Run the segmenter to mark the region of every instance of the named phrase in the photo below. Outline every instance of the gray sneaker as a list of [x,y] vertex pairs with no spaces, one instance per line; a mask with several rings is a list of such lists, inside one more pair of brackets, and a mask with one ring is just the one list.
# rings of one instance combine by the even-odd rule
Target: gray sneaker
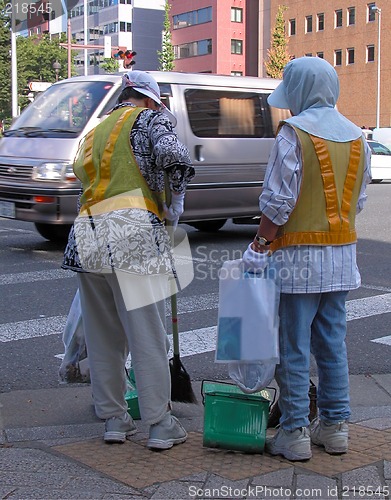
[[332,423],[328,423],[317,418],[310,424],[310,430],[311,440],[313,444],[324,447],[327,453],[337,455],[346,453],[348,450],[348,425],[346,421],[342,421],[334,424]]
[[169,449],[178,444],[184,443],[187,438],[187,432],[176,417],[172,416],[170,412],[167,412],[164,418],[159,422],[150,426],[149,438],[146,446],[151,449]]
[[281,428],[278,431],[272,438],[267,438],[265,446],[266,451],[273,455],[281,455],[291,461],[301,461],[310,459],[312,457],[310,436],[307,427],[303,427],[292,431],[288,431]]
[[137,432],[137,428],[133,420],[127,412],[123,417],[112,417],[106,420],[105,425],[104,441],[107,443],[124,443],[129,437],[133,435]]

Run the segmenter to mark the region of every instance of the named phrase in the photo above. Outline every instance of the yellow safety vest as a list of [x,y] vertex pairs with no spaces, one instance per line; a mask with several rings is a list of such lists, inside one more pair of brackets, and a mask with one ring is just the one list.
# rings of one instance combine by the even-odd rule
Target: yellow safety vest
[[115,110],[100,124],[87,134],[79,150],[74,163],[74,172],[83,184],[82,207],[79,215],[86,215],[92,211],[95,214],[104,213],[114,210],[125,208],[139,208],[148,210],[163,220],[163,203],[165,199],[164,192],[152,191],[141,173],[130,144],[130,132],[137,117],[144,108],[136,107],[128,107]]
[[355,226],[356,207],[362,182],[364,167],[364,145],[361,138],[350,142],[340,143],[327,140],[311,135],[293,126],[301,143],[303,167],[303,173],[300,191],[297,202],[286,224],[280,227],[276,238],[270,246],[271,251],[284,247],[296,245],[340,245],[349,244],[357,241]]

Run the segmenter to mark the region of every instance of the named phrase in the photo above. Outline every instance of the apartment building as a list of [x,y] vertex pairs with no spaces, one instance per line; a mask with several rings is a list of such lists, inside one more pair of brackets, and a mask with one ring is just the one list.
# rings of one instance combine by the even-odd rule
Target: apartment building
[[[338,104],[340,111],[359,126],[375,127],[379,102],[380,127],[391,127],[391,60],[388,56],[391,50],[391,2],[387,0],[368,1],[364,0],[284,0],[271,0],[271,22],[273,23],[279,5],[284,4],[287,8],[284,15],[286,20],[286,31],[288,38],[288,51],[294,58],[308,55],[322,57],[334,66],[340,78],[340,97]],[[380,100],[378,100],[378,72],[380,66]],[[379,64],[379,24],[380,26],[380,65]],[[374,6],[381,8],[380,23],[379,15]]]
[[258,76],[260,63],[259,46],[263,25],[263,21],[260,16],[260,2],[256,0],[169,0],[172,29],[172,42],[175,53],[175,71],[210,73],[243,76]]

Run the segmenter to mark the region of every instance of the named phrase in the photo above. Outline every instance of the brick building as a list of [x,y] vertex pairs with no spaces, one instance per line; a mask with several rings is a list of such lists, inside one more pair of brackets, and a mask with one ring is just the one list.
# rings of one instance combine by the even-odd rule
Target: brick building
[[242,76],[258,76],[260,63],[260,42],[263,38],[262,34],[264,29],[270,32],[269,14],[264,23],[263,14],[260,10],[261,1],[255,0],[169,0],[170,6],[170,16],[172,23],[172,42],[175,52],[175,70],[186,72],[204,72]]
[[309,55],[322,57],[334,66],[339,76],[341,90],[338,105],[340,111],[359,126],[375,127],[377,110],[378,40],[379,14],[371,8],[375,5],[381,9],[380,26],[381,38],[380,55],[380,127],[391,127],[391,59],[387,56],[391,51],[391,0],[383,0],[370,1],[364,0],[313,0],[309,1],[299,0],[271,0],[271,18],[273,23],[279,5],[283,3],[287,8],[285,15],[288,39],[288,52],[295,57]]

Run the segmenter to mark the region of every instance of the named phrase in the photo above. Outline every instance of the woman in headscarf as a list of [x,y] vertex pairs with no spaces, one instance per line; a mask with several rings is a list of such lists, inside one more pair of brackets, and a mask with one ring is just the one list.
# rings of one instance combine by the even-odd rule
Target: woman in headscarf
[[[268,265],[268,273],[278,279],[281,287],[280,311],[280,363],[276,369],[276,379],[280,388],[279,405],[281,411],[280,428],[274,437],[267,440],[266,450],[273,455],[281,455],[290,460],[306,460],[312,457],[311,443],[324,447],[326,452],[332,454],[345,454],[348,448],[349,390],[349,375],[345,341],[346,333],[346,298],[348,291],[360,287],[360,276],[356,261],[356,244],[355,217],[362,209],[366,198],[365,189],[370,180],[370,152],[361,130],[335,108],[339,94],[339,81],[335,69],[323,59],[314,57],[303,57],[290,61],[285,67],[282,82],[269,97],[268,102],[272,107],[290,109],[292,117],[281,123],[269,161],[260,202],[262,217],[256,236],[243,256],[249,268],[260,269]],[[316,360],[319,378],[318,395],[318,417],[309,425],[309,377],[311,351]]]

